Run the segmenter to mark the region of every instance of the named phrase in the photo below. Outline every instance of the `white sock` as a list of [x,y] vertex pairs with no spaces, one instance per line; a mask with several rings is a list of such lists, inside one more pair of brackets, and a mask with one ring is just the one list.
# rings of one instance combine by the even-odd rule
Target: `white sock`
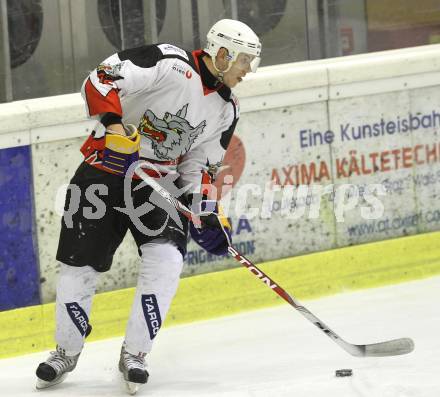
[[81,352],[84,344],[84,339],[93,298],[99,273],[89,266],[81,267],[75,267],[61,264],[60,272],[57,284],[56,307],[56,318],[57,324],[55,337],[58,344],[61,348],[65,350],[66,355],[75,355]]
[[170,241],[162,239],[157,239],[140,247],[142,254],[137,286],[131,313],[127,326],[125,339],[126,349],[129,353],[136,355],[140,353],[147,353],[151,351],[153,340],[164,320],[177,289],[183,265],[183,259],[182,255],[174,243]]

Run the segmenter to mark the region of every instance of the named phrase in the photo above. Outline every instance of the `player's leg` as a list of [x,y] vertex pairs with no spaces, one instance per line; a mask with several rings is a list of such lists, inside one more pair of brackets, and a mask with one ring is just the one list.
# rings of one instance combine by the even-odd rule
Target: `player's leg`
[[[84,164],[79,167],[71,182],[76,187],[70,190],[66,202],[57,255],[57,259],[62,263],[57,284],[56,309],[56,336],[57,348],[45,362],[40,364],[37,370],[37,388],[45,388],[61,382],[75,367],[84,344],[84,338],[90,332],[89,315],[99,273],[106,271],[110,268],[115,250],[123,239],[128,227],[121,213],[114,210],[114,206],[120,206],[123,193],[121,186],[123,179],[95,169],[88,165]],[[107,193],[94,197],[101,200],[101,213],[94,199],[95,212],[90,212],[92,205],[89,201],[92,192]],[[75,212],[71,210],[72,203],[74,203]]]
[[175,243],[166,239],[158,239],[145,244],[140,247],[141,255],[141,261],[136,291],[129,320],[127,326],[125,340],[121,352],[119,367],[126,381],[139,384],[146,383],[148,377],[148,373],[145,368],[144,356],[151,351],[153,341],[164,320],[177,289],[183,264],[183,257]]
[[39,365],[36,372],[37,376],[37,388],[39,389],[48,387],[59,383],[63,381],[69,372],[74,370],[83,347],[84,339],[92,329],[89,323],[89,315],[98,277],[98,273],[91,266],[79,267],[72,267],[61,263],[60,273],[57,284],[56,311],[56,350],[52,352],[48,359]]

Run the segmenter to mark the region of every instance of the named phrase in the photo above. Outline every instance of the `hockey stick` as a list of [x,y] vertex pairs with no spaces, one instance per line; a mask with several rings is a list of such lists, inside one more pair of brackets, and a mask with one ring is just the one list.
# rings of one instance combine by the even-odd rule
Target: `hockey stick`
[[[378,343],[357,345],[347,342],[337,334],[306,308],[298,301],[290,295],[274,281],[262,271],[258,268],[248,259],[233,247],[229,245],[228,250],[230,255],[249,270],[253,274],[298,311],[308,320],[317,327],[348,353],[357,357],[371,357],[392,356],[406,354],[412,352],[414,348],[414,342],[409,338],[403,338],[390,340]],[[187,207],[174,197],[153,178],[148,175],[138,168],[135,172],[143,181],[151,187],[162,197],[197,226],[201,226],[201,221],[199,217]]]

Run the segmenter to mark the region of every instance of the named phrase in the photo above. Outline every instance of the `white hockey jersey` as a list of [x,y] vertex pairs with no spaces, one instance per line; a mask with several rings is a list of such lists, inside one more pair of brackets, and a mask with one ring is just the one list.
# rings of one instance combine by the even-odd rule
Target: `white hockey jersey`
[[[90,73],[84,83],[81,91],[86,104],[88,115],[99,120],[108,113],[121,116],[123,123],[136,125],[141,135],[140,158],[152,162],[163,173],[179,173],[179,185],[192,184],[191,192],[199,192],[201,183],[209,182],[209,176],[214,177],[221,164],[239,117],[238,101],[229,88],[217,81],[208,70],[201,59],[203,54],[201,50],[190,53],[170,44],[157,44],[125,50],[111,56]],[[81,149],[88,163],[101,169],[101,157],[104,146],[105,126],[99,121],[92,134]]]

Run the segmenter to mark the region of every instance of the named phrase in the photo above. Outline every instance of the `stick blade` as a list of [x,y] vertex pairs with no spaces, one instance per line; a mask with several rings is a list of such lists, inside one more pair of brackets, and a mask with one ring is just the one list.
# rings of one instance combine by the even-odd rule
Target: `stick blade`
[[407,354],[414,350],[414,343],[412,339],[408,338],[401,338],[392,340],[378,343],[365,345],[364,356],[369,357],[376,357],[393,356]]

